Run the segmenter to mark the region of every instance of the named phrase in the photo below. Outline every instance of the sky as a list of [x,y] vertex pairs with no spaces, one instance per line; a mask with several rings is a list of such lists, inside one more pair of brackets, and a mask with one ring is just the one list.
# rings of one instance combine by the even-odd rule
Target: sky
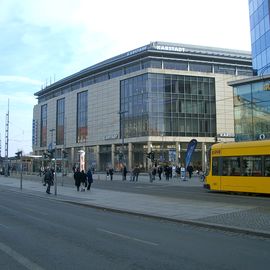
[[138,0],[134,1],[120,0],[0,0],[0,122],[1,156],[5,156],[6,126],[6,116],[9,110],[9,137],[8,156],[13,157],[18,150],[28,155],[32,150],[32,128],[33,108],[37,101],[34,94],[47,85],[104,60],[150,43],[154,41],[160,41],[251,51],[249,25],[248,0],[168,0],[164,1],[148,0]]

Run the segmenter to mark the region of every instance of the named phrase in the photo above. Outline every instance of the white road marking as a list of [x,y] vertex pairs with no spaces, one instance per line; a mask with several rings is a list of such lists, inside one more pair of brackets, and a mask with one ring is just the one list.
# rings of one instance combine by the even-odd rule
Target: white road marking
[[127,239],[139,242],[150,245],[156,246],[160,245],[157,243],[148,241],[136,238],[121,234],[106,230],[105,229],[97,228],[98,231],[105,232],[105,233],[120,237],[121,238]]
[[45,269],[41,267],[35,263],[31,261],[8,246],[1,242],[0,243],[0,250],[5,253],[11,257],[20,264],[24,266],[26,268],[30,270],[43,270]]

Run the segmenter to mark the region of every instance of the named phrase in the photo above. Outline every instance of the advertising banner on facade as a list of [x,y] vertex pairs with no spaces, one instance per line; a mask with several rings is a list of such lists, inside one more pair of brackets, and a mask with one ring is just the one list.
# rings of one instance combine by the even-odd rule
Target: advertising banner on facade
[[193,153],[197,145],[197,141],[196,139],[192,139],[189,143],[187,149],[185,160],[185,167],[187,168],[189,166],[192,156]]

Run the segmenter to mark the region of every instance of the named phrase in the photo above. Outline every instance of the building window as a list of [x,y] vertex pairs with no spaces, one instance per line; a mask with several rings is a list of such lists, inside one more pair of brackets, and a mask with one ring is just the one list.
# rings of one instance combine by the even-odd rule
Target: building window
[[120,119],[120,123],[125,120],[125,137],[156,136],[166,135],[167,136],[195,136],[210,137],[215,136],[216,131],[215,83],[214,78],[178,75],[168,75],[147,73],[143,75],[131,78],[121,81],[120,97],[121,111],[127,111],[124,117]]
[[270,84],[270,81],[263,81],[234,87],[234,107],[235,129],[236,141],[249,140],[258,140],[262,134],[266,139],[270,139],[270,121],[268,120],[270,116],[270,93],[267,89]]
[[88,107],[88,92],[86,91],[82,92],[77,94],[77,143],[84,142],[86,141],[87,137],[87,132],[88,126],[87,128],[87,123],[88,117],[87,119]]
[[47,145],[47,104],[41,106],[41,132],[40,137],[41,135],[40,142],[41,142],[40,146],[42,147],[46,147]]
[[57,106],[56,131],[56,144],[59,145],[64,144],[64,128],[65,120],[64,122],[65,116],[65,100],[64,98],[62,99],[57,100]]

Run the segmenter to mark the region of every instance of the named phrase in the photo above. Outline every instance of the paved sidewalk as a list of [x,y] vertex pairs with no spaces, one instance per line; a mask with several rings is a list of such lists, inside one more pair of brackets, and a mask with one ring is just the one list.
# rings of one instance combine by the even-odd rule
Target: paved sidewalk
[[[190,224],[236,232],[246,233],[270,238],[270,207],[241,206],[236,204],[200,201],[188,199],[161,197],[151,195],[139,194],[93,188],[89,191],[83,192],[78,192],[75,187],[58,185],[57,188],[57,196],[55,196],[55,190],[53,186],[51,189],[52,195],[45,194],[45,187],[38,181],[31,181],[23,179],[23,183],[22,191],[39,196],[46,197],[53,199],[91,206],[94,207],[116,211],[135,214],[164,219]],[[16,178],[0,176],[0,187],[5,186],[20,192],[20,179]],[[199,179],[194,178],[193,181],[184,182],[174,181],[165,184],[172,185],[202,185]],[[164,184],[164,181],[156,181],[152,184]]]

